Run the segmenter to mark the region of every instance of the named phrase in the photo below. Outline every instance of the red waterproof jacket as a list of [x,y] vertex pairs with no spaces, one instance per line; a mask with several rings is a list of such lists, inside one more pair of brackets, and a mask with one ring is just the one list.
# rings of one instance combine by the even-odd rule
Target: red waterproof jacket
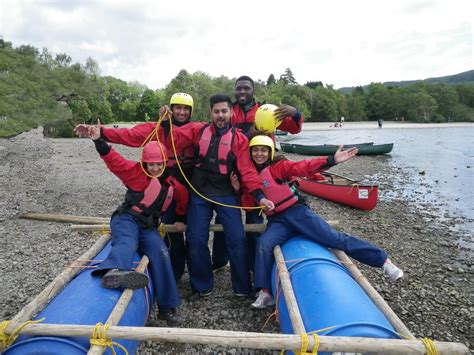
[[[239,130],[235,130],[231,149],[231,153],[235,156],[237,168],[241,176],[241,180],[244,187],[251,193],[257,190],[261,190],[261,186],[259,177],[254,165],[251,160],[250,157],[247,137]],[[215,134],[215,128],[213,124],[207,123],[200,123],[196,122],[193,126],[189,125],[173,128],[173,138],[174,136],[176,146],[180,149],[185,149],[191,145],[198,147],[204,128],[209,125],[213,134]]]
[[[258,108],[262,104],[256,102],[252,109],[246,113],[242,109],[239,104],[234,104],[232,108],[232,112],[231,125],[238,128],[242,129],[244,133],[248,131],[254,122],[255,120],[255,114]],[[292,117],[288,117],[284,118],[281,124],[278,129],[282,131],[286,131],[292,134],[296,134],[301,132],[303,121],[304,120],[302,114],[300,113],[301,117],[297,123]]]
[[[138,147],[142,146],[144,142],[155,129],[157,122],[146,122],[148,123],[139,124],[131,128],[117,128],[101,127],[101,136],[107,141],[113,143],[120,144],[132,147]],[[174,154],[171,144],[167,144],[167,139],[164,128],[162,126],[158,131],[158,136],[161,142],[167,147],[168,159],[167,167],[175,165]],[[193,156],[193,151],[185,150],[181,150],[176,147],[176,152],[178,156],[184,158],[179,160],[182,164],[184,160],[190,160]],[[201,124],[196,122],[189,122],[181,127],[197,125],[200,127]],[[152,140],[156,140],[156,134],[152,136]],[[176,125],[172,127],[175,129]]]
[[[117,176],[128,189],[138,192],[144,192],[151,180],[144,172],[140,166],[139,162],[126,159],[113,148],[111,148],[109,152],[101,157],[110,171]],[[176,201],[176,207],[175,211],[177,215],[184,216],[187,211],[189,196],[187,189],[172,176],[168,176],[167,178],[163,179],[160,178],[160,182],[169,184],[174,186],[174,192],[173,197]]]
[[[330,163],[328,157],[317,157],[313,159],[298,161],[297,162],[285,159],[278,160],[271,164],[267,167],[273,179],[282,184],[290,182],[293,177],[310,177],[316,173],[323,171],[334,165],[335,164]],[[243,188],[242,202],[242,206],[249,207],[255,206],[254,200],[245,188]],[[266,197],[271,200],[270,196]],[[262,179],[261,175],[258,176]]]

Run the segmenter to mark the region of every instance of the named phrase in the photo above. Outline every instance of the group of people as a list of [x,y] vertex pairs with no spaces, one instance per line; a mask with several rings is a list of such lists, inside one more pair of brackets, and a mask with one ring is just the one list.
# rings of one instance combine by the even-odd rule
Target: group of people
[[[236,297],[256,297],[253,307],[264,308],[275,304],[270,291],[273,248],[298,233],[324,246],[342,250],[355,259],[375,267],[382,267],[393,281],[403,276],[403,272],[393,264],[383,250],[361,239],[336,231],[307,207],[303,199],[291,185],[291,178],[297,176],[311,176],[336,164],[349,160],[357,153],[357,149],[339,150],[332,156],[293,162],[275,154],[274,138],[271,131],[261,132],[256,129],[255,118],[271,116],[278,122],[280,130],[299,134],[303,121],[302,114],[294,107],[287,105],[269,108],[254,99],[254,82],[249,76],[242,76],[235,81],[235,103],[227,95],[217,94],[210,97],[210,122],[196,122],[191,120],[194,103],[192,97],[185,93],[176,93],[171,97],[170,105],[160,108],[160,124],[153,122],[143,123],[131,128],[112,128],[96,125],[78,125],[75,129],[77,136],[90,137],[109,170],[117,176],[127,188],[124,203],[116,209],[111,218],[112,250],[92,275],[101,277],[102,287],[139,289],[151,282],[159,309],[158,316],[172,326],[181,323],[176,310],[181,300],[175,283],[182,277],[187,263],[191,292],[188,301],[192,302],[211,295],[214,287],[213,271],[229,263],[232,288]],[[143,148],[141,160],[137,162],[125,159],[106,142]],[[246,209],[246,223],[263,223],[262,210],[266,214],[268,222],[265,232],[258,234],[245,233],[241,212],[242,207]],[[149,259],[149,277],[132,269],[134,252],[147,255]],[[210,222],[216,212],[215,222],[223,225],[223,233],[215,232],[212,257],[208,247]],[[174,224],[177,231],[164,240],[159,235],[157,228],[159,223]]]

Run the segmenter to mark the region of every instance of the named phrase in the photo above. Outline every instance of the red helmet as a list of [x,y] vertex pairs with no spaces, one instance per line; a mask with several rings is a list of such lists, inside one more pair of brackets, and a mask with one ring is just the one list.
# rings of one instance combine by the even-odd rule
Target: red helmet
[[142,162],[145,163],[162,163],[166,161],[164,160],[167,160],[166,148],[160,143],[156,141],[154,141],[147,143],[144,147],[142,153]]

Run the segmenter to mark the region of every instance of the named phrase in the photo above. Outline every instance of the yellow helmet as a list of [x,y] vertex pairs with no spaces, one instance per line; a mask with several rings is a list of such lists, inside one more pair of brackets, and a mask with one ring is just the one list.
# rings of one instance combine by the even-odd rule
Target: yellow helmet
[[255,116],[255,128],[262,132],[269,133],[273,133],[276,129],[281,123],[281,120],[277,119],[274,112],[278,107],[272,104],[264,104],[257,109]]
[[274,157],[275,147],[273,139],[267,136],[263,135],[257,135],[250,140],[249,144],[249,148],[253,147],[254,146],[265,146],[270,148],[270,158],[272,161]]
[[190,116],[192,114],[193,106],[193,100],[192,96],[186,93],[182,93],[181,92],[173,94],[170,100],[170,107],[175,104],[190,106],[191,108],[191,112]]

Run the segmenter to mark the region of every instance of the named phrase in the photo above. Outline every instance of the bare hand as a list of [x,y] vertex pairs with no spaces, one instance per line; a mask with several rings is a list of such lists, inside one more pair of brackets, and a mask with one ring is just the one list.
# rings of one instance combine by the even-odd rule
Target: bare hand
[[294,116],[297,112],[297,109],[294,107],[289,105],[283,104],[284,105],[280,105],[278,109],[275,110],[275,115],[278,120],[282,120],[286,117],[290,117]]
[[160,107],[159,112],[159,116],[162,117],[163,121],[167,121],[172,115],[172,111],[170,109],[167,105],[163,105],[165,106]]
[[91,125],[89,128],[89,135],[92,140],[96,140],[100,138],[100,121],[98,118],[97,123],[96,127]]
[[177,233],[184,233],[186,229],[186,225],[182,222],[176,222],[175,221],[174,226],[176,229]]
[[260,207],[261,206],[264,206],[266,211],[272,211],[275,207],[274,203],[270,200],[266,198],[262,198],[259,202]]
[[90,138],[89,131],[89,130],[91,126],[86,124],[78,124],[80,125],[76,125],[74,129],[74,132],[78,137],[83,138]]
[[353,147],[343,151],[342,149],[343,145],[340,145],[338,149],[334,155],[335,162],[338,164],[346,161],[352,158],[358,153],[358,149],[355,147]]
[[233,188],[235,192],[239,192],[241,188],[241,185],[238,177],[236,173],[235,172],[231,172],[230,177],[230,181]]

